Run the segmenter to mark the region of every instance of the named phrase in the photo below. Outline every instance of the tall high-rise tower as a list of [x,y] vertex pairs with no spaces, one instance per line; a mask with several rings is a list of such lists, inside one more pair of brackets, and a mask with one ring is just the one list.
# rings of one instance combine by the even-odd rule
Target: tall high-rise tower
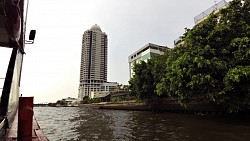
[[90,28],[90,30],[85,31],[82,38],[82,47],[81,58],[80,77],[80,81],[78,95],[79,100],[82,100],[84,96],[89,96],[91,92],[95,92],[102,91],[102,87],[101,87],[103,83],[107,82],[107,36],[105,32],[102,32],[101,28],[96,24]]

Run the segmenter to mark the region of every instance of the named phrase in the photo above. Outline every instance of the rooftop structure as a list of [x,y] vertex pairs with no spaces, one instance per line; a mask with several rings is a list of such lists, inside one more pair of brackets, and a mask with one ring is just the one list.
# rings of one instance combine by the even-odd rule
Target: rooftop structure
[[[224,0],[220,1],[219,3],[217,3],[203,12],[196,16],[194,18],[195,25],[197,25],[206,19],[210,14],[219,12],[222,9],[227,7],[228,5],[228,3]],[[181,36],[175,40],[174,41],[174,46],[177,47],[183,44],[184,43],[181,37]]]
[[194,20],[195,24],[198,24],[208,17],[210,14],[214,12],[215,13],[217,13],[219,10],[228,6],[228,3],[224,0],[220,1],[219,3],[217,3],[203,12],[198,15],[194,17]]

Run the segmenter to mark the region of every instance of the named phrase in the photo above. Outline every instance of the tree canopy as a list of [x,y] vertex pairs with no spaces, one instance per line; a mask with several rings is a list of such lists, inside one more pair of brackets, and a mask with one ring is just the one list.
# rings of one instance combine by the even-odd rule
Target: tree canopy
[[191,97],[202,97],[208,101],[222,105],[227,108],[229,112],[237,112],[237,111],[250,109],[250,56],[250,8],[248,0],[233,0],[228,7],[221,10],[217,13],[209,15],[208,18],[197,25],[192,29],[187,29],[183,36],[183,44],[178,47],[171,50],[171,52],[166,54],[161,57],[151,59],[147,63],[143,62],[134,65],[135,76],[129,81],[131,92],[138,95],[140,97],[154,95],[165,95],[178,98],[182,105],[187,105]]

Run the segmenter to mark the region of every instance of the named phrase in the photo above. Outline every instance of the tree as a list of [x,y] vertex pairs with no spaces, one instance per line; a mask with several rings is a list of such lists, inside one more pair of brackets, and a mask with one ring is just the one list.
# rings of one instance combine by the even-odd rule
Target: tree
[[134,64],[134,66],[133,70],[135,74],[131,79],[129,82],[129,88],[132,95],[137,96],[138,99],[150,99],[159,97],[156,92],[156,85],[160,82],[162,77],[165,73],[166,63],[165,63],[169,53],[171,52],[169,50],[165,50],[165,54],[163,55],[156,55],[152,57],[153,58],[147,60],[147,62],[142,61],[139,63]]
[[118,91],[121,91],[123,86],[122,84],[118,84],[116,87]]
[[249,78],[250,39],[249,12],[249,2],[246,0],[235,0],[230,3],[228,7],[215,14],[211,14],[208,18],[201,23],[197,25],[192,29],[188,30],[183,36],[184,44],[180,48],[175,48],[169,56],[166,62],[166,73],[161,80],[161,83],[157,84],[157,94],[161,95],[167,93],[167,95],[178,97],[182,105],[188,104],[190,98],[197,97],[202,97],[206,99],[210,102],[215,102],[223,105],[228,108],[229,111],[236,112],[240,110],[249,109],[250,105]]
[[58,105],[62,106],[66,106],[67,104],[68,103],[64,100],[59,100],[55,103]]
[[129,88],[132,95],[137,97],[139,99],[143,99],[151,97],[151,96],[154,92],[154,86],[152,85],[154,82],[153,76],[149,68],[149,64],[148,64],[150,61],[147,63],[143,61],[139,62],[141,63],[135,63],[134,66],[133,70],[135,74],[130,80],[129,83]]

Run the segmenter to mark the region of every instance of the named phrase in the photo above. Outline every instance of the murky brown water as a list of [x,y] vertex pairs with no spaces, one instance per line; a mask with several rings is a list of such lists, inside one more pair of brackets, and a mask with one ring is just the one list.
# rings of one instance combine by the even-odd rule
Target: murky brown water
[[65,141],[69,140],[76,141],[78,140],[83,141],[93,141],[97,140],[110,141],[168,141],[194,141],[198,140],[207,141],[245,141],[250,140],[250,119],[248,118],[239,119],[220,117],[210,117],[194,115],[187,115],[167,113],[157,113],[151,112],[131,111],[109,110],[100,110],[88,108],[70,107],[62,107],[58,108],[48,107],[35,107],[35,115],[41,127],[44,131],[47,137],[52,141]]

